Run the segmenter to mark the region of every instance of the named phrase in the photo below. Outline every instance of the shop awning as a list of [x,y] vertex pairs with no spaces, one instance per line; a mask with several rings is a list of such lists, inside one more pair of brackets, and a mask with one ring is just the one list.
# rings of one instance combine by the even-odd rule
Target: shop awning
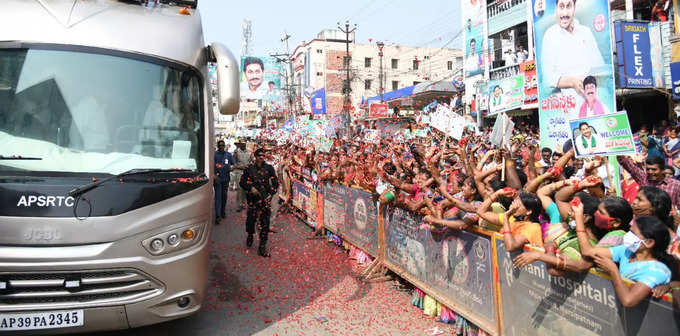
[[453,81],[428,81],[416,85],[413,91],[413,95],[425,94],[434,92],[437,93],[457,93],[460,89],[455,85]]
[[[392,100],[399,99],[405,97],[410,97],[413,93],[415,86],[408,86],[395,91],[388,92],[383,94],[383,101],[388,102]],[[373,103],[380,102],[380,96],[369,97],[366,101],[367,106]]]

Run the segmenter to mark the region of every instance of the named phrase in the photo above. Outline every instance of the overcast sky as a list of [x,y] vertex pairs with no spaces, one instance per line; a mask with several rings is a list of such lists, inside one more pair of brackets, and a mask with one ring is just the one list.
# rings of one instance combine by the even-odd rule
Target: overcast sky
[[241,27],[244,19],[251,19],[254,36],[254,54],[261,56],[284,52],[284,46],[281,40],[285,31],[291,35],[289,42],[291,52],[303,41],[310,41],[323,29],[336,28],[338,20],[344,26],[345,20],[349,19],[351,24],[357,24],[356,37],[359,43],[374,43],[379,40],[403,45],[460,48],[462,37],[460,33],[460,2],[449,0],[355,0],[333,1],[288,0],[281,1],[263,0],[259,1],[247,0],[199,0],[199,8],[204,24],[206,43],[216,41],[224,43],[236,55],[240,54],[242,39]]

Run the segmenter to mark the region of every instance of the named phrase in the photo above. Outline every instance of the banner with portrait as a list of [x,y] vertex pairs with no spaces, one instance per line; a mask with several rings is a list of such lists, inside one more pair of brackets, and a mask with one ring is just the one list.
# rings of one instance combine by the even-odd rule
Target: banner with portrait
[[468,78],[484,72],[487,65],[488,56],[487,49],[488,51],[486,28],[486,20],[487,16],[486,1],[480,0],[462,0],[462,17],[464,48],[464,77]]
[[539,116],[541,139],[541,147],[560,148],[564,142],[570,139],[569,120],[605,115],[616,111],[613,63],[611,35],[609,1],[605,0],[582,1],[570,0],[532,0],[532,9],[538,78]]
[[632,133],[626,111],[607,115],[573,120],[569,123],[571,139],[575,150],[576,157],[580,158],[597,155],[607,156],[612,155],[635,155],[635,145],[632,137]]
[[500,112],[521,108],[524,102],[525,75],[522,74],[493,81],[490,82],[488,88],[489,116],[494,115]]
[[278,109],[283,102],[283,96],[280,89],[281,79],[281,63],[274,57],[241,56],[240,93],[242,100],[263,100],[267,105]]

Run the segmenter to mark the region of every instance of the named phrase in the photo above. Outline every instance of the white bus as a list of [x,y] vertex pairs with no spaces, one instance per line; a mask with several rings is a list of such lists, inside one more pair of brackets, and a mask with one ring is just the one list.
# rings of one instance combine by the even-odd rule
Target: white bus
[[38,333],[51,334],[121,329],[157,323],[186,316],[200,310],[207,286],[209,238],[213,216],[213,120],[207,62],[217,63],[219,111],[223,114],[235,114],[239,109],[238,63],[226,47],[215,43],[206,47],[196,1],[82,0],[3,0],[0,15],[0,333]]

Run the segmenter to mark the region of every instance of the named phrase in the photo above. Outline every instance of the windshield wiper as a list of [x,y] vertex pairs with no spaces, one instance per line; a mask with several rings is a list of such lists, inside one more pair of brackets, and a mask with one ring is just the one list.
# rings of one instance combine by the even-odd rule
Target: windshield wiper
[[6,156],[0,155],[0,160],[42,160],[42,158],[38,157],[27,157],[15,155],[10,156]]
[[108,181],[126,176],[156,173],[163,172],[161,173],[174,172],[187,172],[193,170],[185,169],[143,169],[135,168],[116,175],[111,176],[103,179],[80,186],[68,192],[68,196],[75,197],[79,196],[91,190]]

